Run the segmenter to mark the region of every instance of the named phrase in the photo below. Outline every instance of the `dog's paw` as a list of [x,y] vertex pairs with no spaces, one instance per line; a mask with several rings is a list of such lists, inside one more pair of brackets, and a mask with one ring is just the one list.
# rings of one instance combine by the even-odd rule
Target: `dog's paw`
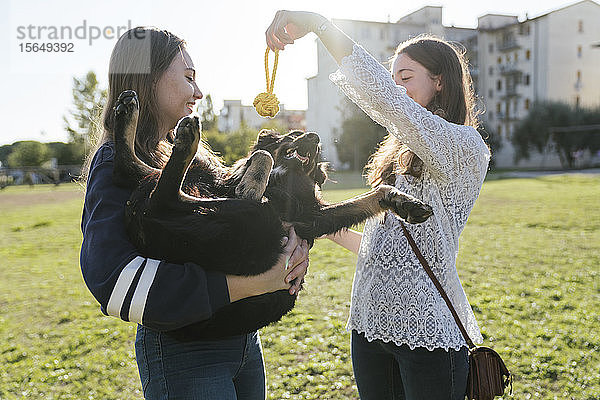
[[392,211],[398,215],[407,222],[412,224],[421,223],[427,220],[433,213],[433,208],[412,196],[406,194],[393,187],[385,185],[381,185],[380,187],[384,192],[383,198],[380,200],[380,204],[383,209]]
[[115,120],[118,121],[137,119],[137,115],[139,111],[139,103],[138,99],[137,94],[134,90],[125,90],[119,95],[114,107],[113,108],[115,115]]
[[176,134],[174,144],[174,151],[193,152],[195,155],[200,138],[200,124],[198,116],[186,116],[179,121],[175,129]]
[[267,151],[259,150],[252,154],[248,161],[248,166],[240,182],[235,189],[235,193],[236,197],[246,199],[260,201],[262,198],[268,184],[270,175],[274,162],[272,157]]
[[247,182],[241,182],[236,186],[235,191],[235,196],[238,198],[257,201],[261,200],[264,193],[264,190],[251,183]]

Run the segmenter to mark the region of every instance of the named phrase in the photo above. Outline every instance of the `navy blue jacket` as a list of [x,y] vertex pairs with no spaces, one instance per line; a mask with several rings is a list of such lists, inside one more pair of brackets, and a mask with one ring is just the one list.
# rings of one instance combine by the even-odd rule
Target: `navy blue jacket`
[[112,179],[114,148],[111,142],[101,146],[94,156],[89,173],[81,226],[83,234],[80,261],[83,277],[88,288],[100,304],[104,314],[139,323],[150,328],[163,331],[175,329],[209,318],[217,309],[230,302],[225,274],[217,272],[207,271],[192,262],[181,265],[147,258],[140,254],[127,238],[124,221],[124,206],[132,191],[115,186]]

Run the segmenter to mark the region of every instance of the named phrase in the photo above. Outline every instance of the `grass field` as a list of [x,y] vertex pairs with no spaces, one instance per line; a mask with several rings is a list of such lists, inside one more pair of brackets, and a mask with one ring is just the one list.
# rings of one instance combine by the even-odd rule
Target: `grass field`
[[[514,399],[600,399],[600,176],[571,175],[529,179],[487,181],[462,237],[458,265],[459,273],[488,345],[499,351],[515,375]],[[75,186],[8,188],[0,193],[0,399],[141,399],[141,394],[133,348],[135,326],[100,314],[98,305],[85,288],[79,269],[78,256],[81,235],[79,227],[82,191]],[[263,329],[262,336],[267,366],[269,399],[358,399],[352,373],[349,349],[349,334],[345,330],[355,256],[327,241],[319,241],[312,250],[310,273],[296,309],[279,324]],[[326,196],[333,200],[345,198],[362,190],[328,190]]]

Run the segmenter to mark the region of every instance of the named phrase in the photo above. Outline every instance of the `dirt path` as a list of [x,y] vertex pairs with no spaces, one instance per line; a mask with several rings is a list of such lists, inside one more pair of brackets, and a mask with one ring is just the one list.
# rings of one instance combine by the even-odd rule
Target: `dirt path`
[[75,199],[79,199],[83,200],[84,193],[82,189],[74,187],[72,190],[65,190],[61,189],[53,190],[52,189],[40,190],[34,187],[31,191],[20,191],[15,193],[7,192],[0,192],[0,208],[3,209],[7,207],[11,208],[15,207],[26,206],[41,204],[56,204]]

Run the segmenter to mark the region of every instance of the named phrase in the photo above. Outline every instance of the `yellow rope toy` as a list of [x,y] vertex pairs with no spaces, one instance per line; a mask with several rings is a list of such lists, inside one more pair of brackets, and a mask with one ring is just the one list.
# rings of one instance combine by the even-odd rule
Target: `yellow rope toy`
[[273,118],[279,111],[279,102],[277,98],[273,93],[276,71],[278,63],[278,50],[275,51],[275,56],[272,76],[270,80],[269,77],[268,58],[270,49],[268,46],[265,53],[265,63],[266,85],[267,91],[259,94],[256,97],[253,104],[258,114],[264,117],[269,117]]

